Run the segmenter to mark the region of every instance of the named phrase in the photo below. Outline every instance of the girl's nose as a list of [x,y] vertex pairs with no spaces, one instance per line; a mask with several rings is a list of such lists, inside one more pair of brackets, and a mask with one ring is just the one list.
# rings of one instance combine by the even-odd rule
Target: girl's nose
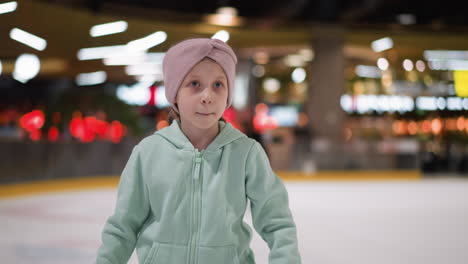
[[206,89],[203,91],[202,98],[202,103],[205,104],[211,104],[212,102],[212,98],[211,91],[208,90],[210,89]]

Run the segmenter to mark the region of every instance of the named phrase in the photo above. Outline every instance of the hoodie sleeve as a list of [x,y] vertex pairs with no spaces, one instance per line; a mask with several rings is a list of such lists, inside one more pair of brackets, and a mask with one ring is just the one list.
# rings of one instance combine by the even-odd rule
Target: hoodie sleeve
[[138,145],[133,148],[129,159],[122,173],[119,184],[116,204],[114,214],[108,218],[104,226],[101,237],[102,243],[97,253],[96,264],[112,264],[127,263],[132,254],[135,247],[137,236],[141,226],[147,217],[150,207],[148,199],[148,194],[141,171],[140,156]]
[[246,172],[246,192],[250,202],[252,217],[252,221],[255,229],[268,245],[270,249],[269,258],[269,264],[300,264],[301,262],[298,246],[296,227],[289,208],[288,195],[287,191],[281,180],[273,171],[271,167],[267,156],[264,150],[259,143],[255,141],[247,157]]

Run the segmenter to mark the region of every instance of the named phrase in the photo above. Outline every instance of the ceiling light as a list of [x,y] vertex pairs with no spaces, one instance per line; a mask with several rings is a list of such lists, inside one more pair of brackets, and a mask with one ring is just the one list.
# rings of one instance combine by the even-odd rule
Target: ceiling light
[[90,30],[90,36],[95,37],[107,35],[119,33],[126,31],[126,30],[128,26],[127,22],[123,21],[116,21],[118,22],[114,22],[97,25],[93,26]]
[[377,61],[377,65],[380,70],[387,70],[389,66],[389,63],[387,59],[383,58],[379,58]]
[[376,52],[380,52],[389,49],[393,47],[393,41],[390,37],[386,37],[373,41],[371,44],[371,48]]
[[379,78],[382,76],[381,71],[378,67],[365,65],[357,65],[355,68],[355,72],[357,76],[367,78]]
[[302,68],[296,68],[292,73],[292,80],[296,83],[300,83],[304,81],[306,77],[306,73],[304,69]]
[[241,18],[237,16],[237,9],[233,7],[222,7],[217,10],[216,14],[213,14],[205,16],[205,18],[206,22],[211,24],[225,26],[238,26],[242,24],[242,20]]
[[17,7],[17,2],[15,1],[11,1],[13,2],[9,2],[0,4],[0,14],[11,12],[15,11]]
[[214,39],[218,39],[223,41],[226,42],[229,40],[230,36],[228,32],[224,30],[221,30],[217,32],[210,38]]
[[167,35],[164,31],[159,31],[154,33],[140,39],[135,40],[128,43],[127,44],[128,49],[134,51],[140,51],[147,50],[153,47],[162,43],[167,39]]
[[17,28],[13,28],[10,32],[10,38],[33,48],[40,51],[44,50],[46,48],[47,44],[46,40],[44,39],[22,30]]
[[36,55],[32,54],[23,54],[18,57],[18,58],[15,63],[14,71],[13,74],[13,78],[23,83],[25,83],[36,76],[39,73],[40,69],[40,61],[38,57]]
[[107,78],[107,75],[105,71],[97,71],[99,72],[85,73],[79,74],[76,78],[76,83],[81,86],[92,85],[100,84],[105,82]]
[[101,59],[115,55],[128,53],[128,50],[126,45],[117,45],[113,46],[106,46],[100,47],[84,48],[79,50],[77,54],[78,59],[81,60],[86,60]]
[[406,58],[403,62],[403,68],[407,71],[412,71],[414,67],[413,62],[411,60],[407,59]]

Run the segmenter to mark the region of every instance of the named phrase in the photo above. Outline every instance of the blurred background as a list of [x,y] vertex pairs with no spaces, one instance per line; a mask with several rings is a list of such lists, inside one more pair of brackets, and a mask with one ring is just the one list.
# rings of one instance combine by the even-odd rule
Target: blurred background
[[[0,197],[8,197],[3,202],[3,231],[15,221],[7,217],[8,212],[31,212],[30,207],[17,211],[13,196],[49,191],[61,191],[108,186],[114,188],[132,148],[143,138],[168,125],[168,104],[165,97],[161,65],[165,50],[180,41],[192,37],[219,38],[233,47],[239,59],[233,105],[224,114],[225,119],[247,135],[259,141],[266,150],[273,168],[288,184],[292,201],[305,202],[296,212],[314,211],[311,191],[318,189],[318,201],[338,188],[351,196],[338,196],[346,203],[358,192],[369,193],[361,201],[379,201],[378,197],[399,208],[407,206],[412,194],[420,197],[414,208],[424,207],[438,216],[450,208],[446,224],[456,218],[455,230],[433,240],[450,244],[456,233],[468,235],[467,216],[468,142],[468,21],[463,1],[341,0],[249,0],[170,1],[130,0],[82,0],[2,1],[0,9]],[[457,240],[446,254],[454,256],[452,261],[432,257],[424,260],[414,258],[390,259],[388,263],[467,263],[468,241],[457,236]],[[303,263],[351,263],[332,258],[311,258]],[[101,217],[96,219],[92,236],[97,237],[106,215],[101,212]],[[103,206],[110,214],[115,189],[111,189]],[[297,221],[308,224],[310,215],[304,215]],[[389,200],[377,194],[380,187]],[[334,180],[346,180],[350,185],[342,185]],[[24,245],[16,248],[16,252],[25,252]],[[441,227],[436,219],[432,230]],[[36,256],[37,246],[28,256]],[[404,197],[391,203],[392,197]],[[12,263],[24,263],[12,257]],[[385,181],[376,186],[373,180]],[[21,215],[35,217],[34,213]]]

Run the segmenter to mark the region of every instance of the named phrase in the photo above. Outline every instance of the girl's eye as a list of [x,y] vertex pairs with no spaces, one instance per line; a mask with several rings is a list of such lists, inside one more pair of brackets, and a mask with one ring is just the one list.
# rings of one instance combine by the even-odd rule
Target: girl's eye
[[190,84],[190,86],[197,87],[199,86],[199,82],[197,81],[191,81]]
[[223,87],[223,83],[221,82],[216,82],[215,85],[216,88],[219,88]]

